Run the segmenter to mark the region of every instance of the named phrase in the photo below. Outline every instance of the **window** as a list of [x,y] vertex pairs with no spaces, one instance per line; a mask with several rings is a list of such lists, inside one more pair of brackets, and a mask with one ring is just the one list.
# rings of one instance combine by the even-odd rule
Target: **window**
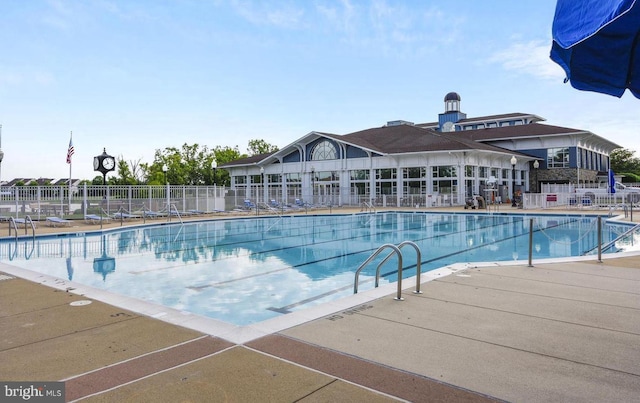
[[350,177],[352,181],[364,181],[369,179],[369,170],[353,170],[351,171],[350,172]]
[[268,174],[267,177],[266,181],[271,184],[280,183],[281,183],[282,179],[282,178],[281,174]]
[[241,184],[245,184],[246,182],[246,178],[243,174],[242,176],[234,176],[234,183],[237,185]]
[[426,168],[422,167],[415,167],[413,168],[403,168],[403,178],[407,179],[408,178],[422,178],[426,177]]
[[469,178],[474,178],[475,176],[476,167],[474,166],[466,165],[465,168],[465,176]]
[[337,159],[337,152],[335,146],[329,141],[325,140],[316,144],[313,148],[311,154],[311,160],[317,161],[324,160],[330,160]]
[[548,168],[565,168],[569,167],[569,148],[565,147],[561,148],[551,148],[547,150],[547,164]]
[[394,168],[389,168],[385,169],[376,169],[376,179],[387,179],[387,180],[396,178],[396,169]]
[[432,169],[433,177],[436,178],[446,178],[457,177],[457,171],[455,166],[433,166]]
[[287,183],[297,183],[302,182],[302,178],[300,173],[290,173],[286,174]]

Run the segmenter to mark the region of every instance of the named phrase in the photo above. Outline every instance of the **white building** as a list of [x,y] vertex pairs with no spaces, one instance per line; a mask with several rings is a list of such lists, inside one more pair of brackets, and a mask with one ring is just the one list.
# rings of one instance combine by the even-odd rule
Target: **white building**
[[[461,96],[453,92],[444,97],[445,107],[437,122],[416,124],[402,120],[389,122],[385,125],[343,135],[313,131],[273,153],[237,160],[219,167],[228,170],[231,178],[231,187],[236,197],[257,202],[275,201],[293,204],[297,199],[313,204],[358,205],[364,201],[387,206],[408,206],[461,205],[474,195],[480,195],[492,201],[505,201],[522,192],[538,192],[540,183],[573,183],[593,182],[609,168],[609,153],[620,146],[589,131],[543,124],[544,119],[534,114],[516,113],[469,118],[460,111]],[[493,178],[497,182],[489,192]]]

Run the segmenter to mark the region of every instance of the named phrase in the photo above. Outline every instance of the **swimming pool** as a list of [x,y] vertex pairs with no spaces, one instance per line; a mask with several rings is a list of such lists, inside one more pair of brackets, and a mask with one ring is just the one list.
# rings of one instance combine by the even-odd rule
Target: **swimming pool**
[[[96,288],[241,326],[258,322],[353,294],[354,272],[380,245],[414,241],[422,251],[422,272],[455,263],[493,261],[526,260],[528,255],[530,216],[499,214],[459,214],[383,212],[374,214],[332,215],[302,215],[260,218],[223,219],[181,224],[172,223],[81,234],[68,234],[16,240],[4,239],[0,244],[0,262]],[[534,259],[580,256],[596,249],[598,236],[595,216],[535,216],[533,243]],[[361,292],[372,288],[376,265],[387,255],[383,254],[361,272],[359,288]],[[632,228],[624,224],[604,223],[602,233],[604,245]],[[407,247],[403,251],[404,277],[415,275],[416,252]],[[396,281],[397,260],[393,258],[383,266],[381,283]],[[617,251],[630,247],[623,242],[613,244],[609,251]],[[639,244],[635,233],[628,245]]]

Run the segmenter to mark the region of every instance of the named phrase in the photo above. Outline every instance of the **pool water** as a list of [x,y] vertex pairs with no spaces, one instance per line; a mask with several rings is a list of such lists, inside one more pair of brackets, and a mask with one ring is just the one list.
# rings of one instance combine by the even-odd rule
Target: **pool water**
[[[217,319],[237,325],[247,325],[353,294],[354,272],[380,245],[412,241],[420,247],[423,272],[454,263],[520,260],[528,259],[530,216],[497,214],[388,213],[344,215],[312,215],[214,220],[180,224],[164,224],[83,234],[0,241],[0,262],[184,311]],[[533,259],[579,256],[596,250],[598,237],[596,218],[584,216],[535,216],[533,228]],[[360,273],[359,292],[372,289],[376,266],[389,253],[383,253]],[[603,244],[607,244],[629,229],[629,225],[604,223],[602,233]],[[413,248],[403,248],[404,277],[415,275],[416,254]],[[382,283],[396,281],[398,261],[393,256],[382,268]],[[606,252],[615,252],[626,247],[613,245]]]

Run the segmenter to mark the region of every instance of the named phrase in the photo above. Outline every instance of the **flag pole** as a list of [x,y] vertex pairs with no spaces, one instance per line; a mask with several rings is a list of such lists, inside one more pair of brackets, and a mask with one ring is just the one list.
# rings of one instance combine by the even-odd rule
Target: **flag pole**
[[68,192],[68,207],[67,211],[69,215],[71,212],[71,192],[72,170],[72,160],[71,155],[74,153],[72,141],[72,130],[70,133],[70,139],[68,153],[67,160],[69,164],[69,171]]

